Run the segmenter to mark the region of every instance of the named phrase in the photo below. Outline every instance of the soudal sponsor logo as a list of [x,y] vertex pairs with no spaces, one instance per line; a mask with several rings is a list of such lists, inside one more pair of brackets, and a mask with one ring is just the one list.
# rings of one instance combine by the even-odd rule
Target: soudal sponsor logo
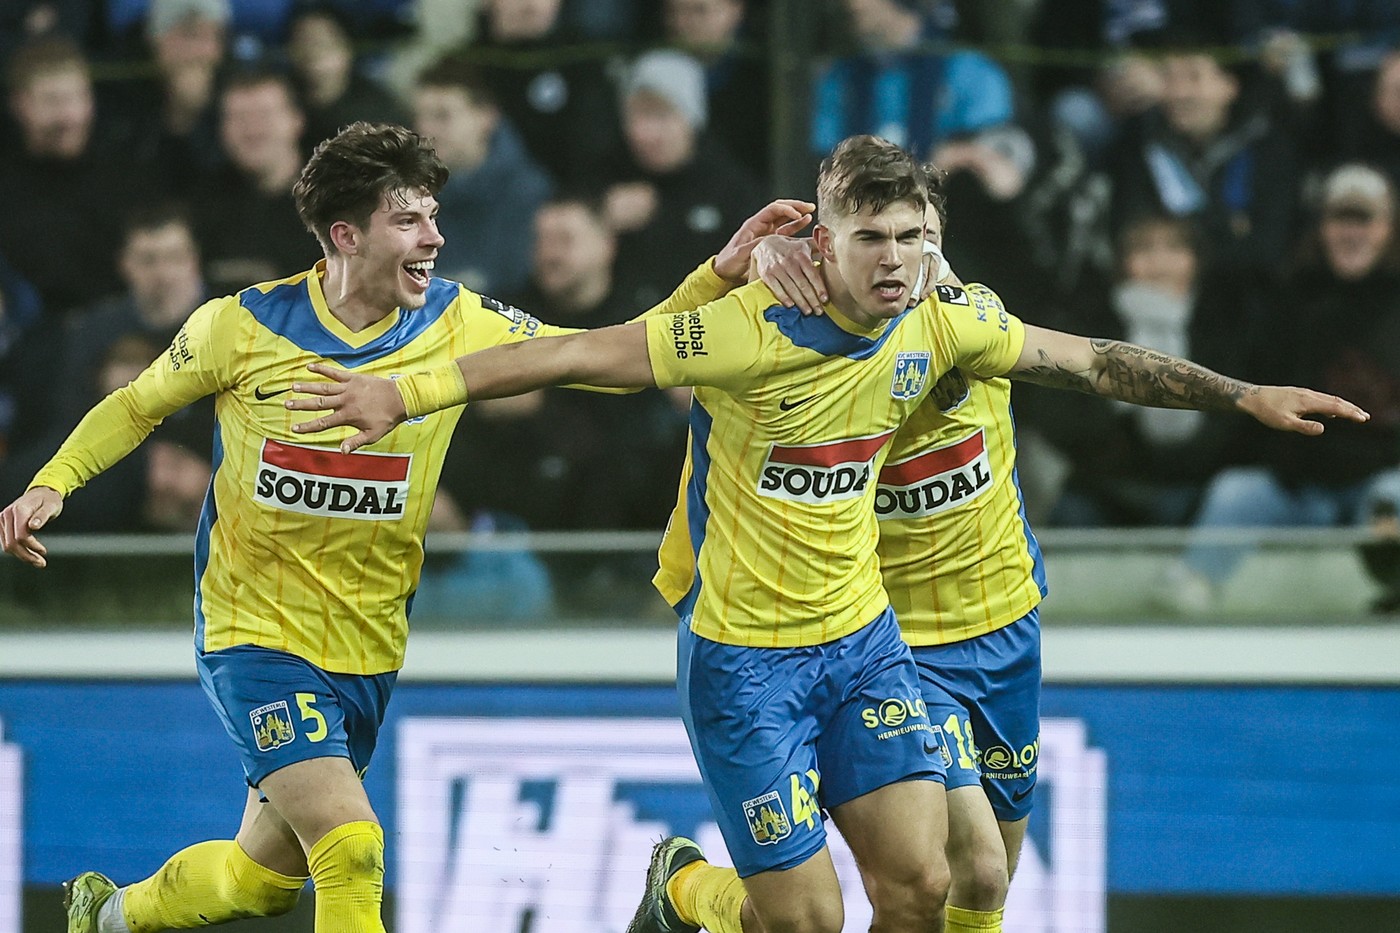
[[303,514],[364,520],[391,520],[402,516],[408,492],[411,455],[361,452],[343,454],[336,450],[296,445],[266,439],[261,450],[254,495],[256,500],[276,508]]
[[933,449],[896,463],[887,463],[880,472],[875,497],[876,514],[882,520],[912,518],[945,512],[971,501],[991,487],[992,474],[983,431],[979,431],[951,445]]
[[865,492],[871,479],[873,460],[892,435],[892,431],[878,435],[813,445],[795,446],[773,445],[761,470],[758,491],[763,496],[791,501],[817,504],[861,497]]

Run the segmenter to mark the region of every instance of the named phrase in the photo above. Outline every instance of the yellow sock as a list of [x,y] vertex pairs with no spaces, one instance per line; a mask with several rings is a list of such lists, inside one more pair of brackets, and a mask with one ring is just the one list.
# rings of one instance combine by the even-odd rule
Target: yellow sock
[[945,908],[945,933],[1002,933],[1003,907],[990,911],[977,911],[949,905]]
[[234,840],[200,842],[172,856],[154,876],[124,888],[121,906],[122,916],[132,933],[156,933],[163,930],[197,928],[240,918],[284,914],[294,907],[306,879],[282,875],[253,861]]
[[717,868],[704,861],[697,861],[681,867],[667,883],[666,894],[684,922],[698,925],[710,933],[741,933],[741,907],[747,895],[741,879],[733,868]]
[[334,828],[311,847],[308,859],[316,895],[315,930],[319,933],[385,933],[380,911],[383,888],[384,866],[384,841],[382,829],[373,821],[355,821]]

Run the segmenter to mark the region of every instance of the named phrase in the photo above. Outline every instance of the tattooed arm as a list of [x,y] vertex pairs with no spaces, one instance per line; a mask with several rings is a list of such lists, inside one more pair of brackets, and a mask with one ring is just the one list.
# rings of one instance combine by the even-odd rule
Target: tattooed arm
[[1025,346],[1009,377],[1052,387],[1070,389],[1145,406],[1215,411],[1242,411],[1273,428],[1307,434],[1322,434],[1323,425],[1304,416],[1341,417],[1360,422],[1370,418],[1362,409],[1338,397],[1293,387],[1259,386],[1219,374],[1192,362],[1120,341],[1085,338],[1027,325]]

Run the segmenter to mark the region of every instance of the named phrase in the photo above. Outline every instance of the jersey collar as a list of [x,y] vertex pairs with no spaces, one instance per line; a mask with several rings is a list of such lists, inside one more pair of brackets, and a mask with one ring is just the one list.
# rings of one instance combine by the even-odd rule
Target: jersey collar
[[327,263],[322,259],[317,262],[307,278],[308,291],[310,300],[319,322],[330,333],[351,347],[357,349],[361,348],[387,332],[397,323],[402,310],[397,308],[379,321],[359,331],[351,331],[330,311],[323,292],[322,283]]

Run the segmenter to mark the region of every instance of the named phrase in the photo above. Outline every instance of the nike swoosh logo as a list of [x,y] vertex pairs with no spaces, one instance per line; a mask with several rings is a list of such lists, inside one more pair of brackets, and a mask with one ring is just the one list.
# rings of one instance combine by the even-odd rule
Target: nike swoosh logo
[[261,388],[255,388],[254,394],[256,399],[261,400],[267,400],[291,390],[289,385],[288,387],[275,391],[265,393]]
[[781,411],[790,411],[814,399],[815,395],[792,402],[785,398],[781,400],[779,406]]
[[1034,788],[1031,787],[1019,792],[1012,792],[1011,799],[1013,803],[1019,803],[1031,794]]

